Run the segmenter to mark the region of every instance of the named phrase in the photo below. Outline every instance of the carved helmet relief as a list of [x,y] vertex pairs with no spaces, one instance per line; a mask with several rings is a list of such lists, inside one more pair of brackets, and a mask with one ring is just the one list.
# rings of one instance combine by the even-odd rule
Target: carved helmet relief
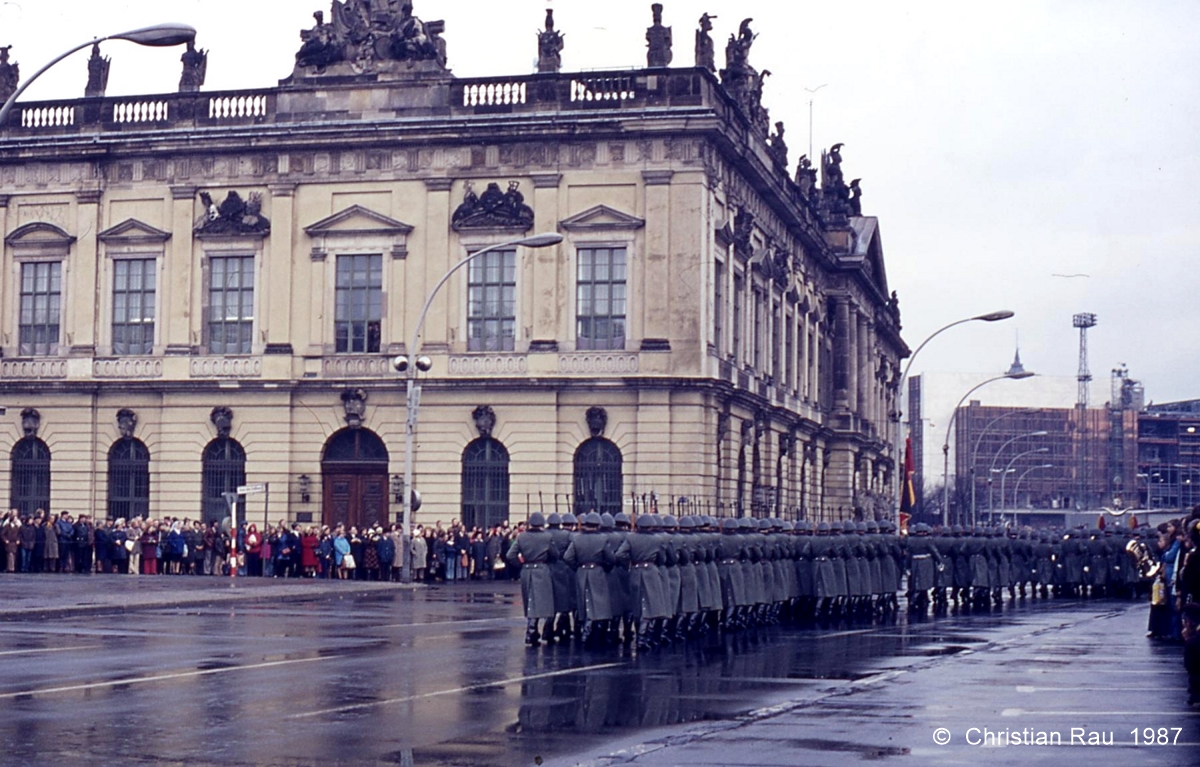
[[26,408],[21,411],[22,428],[26,437],[36,437],[39,430],[41,417],[39,411],[33,408]]
[[231,432],[234,413],[230,408],[223,406],[219,406],[214,408],[210,415],[210,420],[216,428],[217,436],[221,438],[228,438]]
[[117,412],[116,418],[119,431],[121,435],[124,439],[129,439],[133,437],[138,421],[137,414],[132,409],[124,408]]
[[355,429],[362,427],[368,393],[362,388],[345,389],[341,395],[341,399],[345,415],[345,421],[350,428]]
[[603,435],[607,424],[608,417],[605,409],[597,406],[593,406],[586,411],[585,418],[588,425],[589,431],[593,437],[598,437]]
[[494,411],[490,406],[482,405],[475,408],[471,415],[473,419],[480,437],[490,437],[496,423],[496,416]]

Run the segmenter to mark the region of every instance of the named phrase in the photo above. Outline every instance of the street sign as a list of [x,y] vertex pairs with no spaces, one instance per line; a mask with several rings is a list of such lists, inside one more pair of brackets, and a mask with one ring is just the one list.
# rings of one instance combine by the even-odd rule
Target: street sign
[[236,492],[240,495],[263,493],[267,491],[267,485],[264,483],[260,483],[256,484],[238,486]]

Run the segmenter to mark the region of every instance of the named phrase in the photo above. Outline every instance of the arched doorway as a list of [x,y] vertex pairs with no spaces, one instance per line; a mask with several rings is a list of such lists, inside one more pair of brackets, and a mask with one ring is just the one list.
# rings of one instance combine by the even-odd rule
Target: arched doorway
[[384,525],[388,524],[388,452],[382,440],[373,432],[364,428],[345,428],[333,434],[325,444],[322,455],[323,501],[323,523],[332,527],[339,523],[360,528],[377,524]]
[[149,492],[150,478],[149,471],[150,455],[146,445],[136,438],[123,438],[113,444],[108,454],[108,519],[120,519],[147,518],[149,513]]
[[580,445],[574,456],[575,509],[577,513],[594,510],[601,513],[607,512],[615,514],[622,510],[623,491],[622,458],[620,450],[614,443],[602,437],[593,437]]
[[499,441],[490,437],[480,437],[466,446],[462,458],[462,523],[469,530],[477,526],[485,530],[509,520],[509,453]]
[[20,516],[31,516],[40,508],[50,514],[50,451],[44,442],[35,436],[27,436],[16,443],[11,452],[11,484],[10,507],[18,510]]
[[235,492],[237,487],[246,484],[246,454],[244,448],[234,439],[227,437],[218,437],[210,442],[205,448],[202,459],[203,479],[202,521],[207,524],[216,521],[221,521],[229,516],[228,506],[223,494],[227,492]]

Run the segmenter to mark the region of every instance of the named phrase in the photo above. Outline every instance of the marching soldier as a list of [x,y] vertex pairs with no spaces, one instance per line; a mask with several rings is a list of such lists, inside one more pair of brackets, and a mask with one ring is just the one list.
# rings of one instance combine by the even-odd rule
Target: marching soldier
[[[545,636],[548,642],[553,640],[552,622],[555,615],[554,582],[549,566],[558,559],[556,548],[549,532],[545,530],[545,517],[538,511],[529,516],[528,529],[516,537],[506,554],[506,558],[514,567],[519,565],[524,609],[527,622],[526,643],[535,647],[539,642],[540,636]],[[546,620],[540,635],[538,620]]]
[[[571,533],[563,527],[563,518],[557,513],[551,513],[548,518],[549,533],[555,547],[557,555],[550,568],[553,580],[556,612],[553,633],[556,638],[565,640],[571,636],[571,616],[574,610],[574,576],[570,568],[563,559],[571,540]],[[571,515],[572,526],[575,518]]]
[[743,614],[746,602],[744,573],[742,567],[743,547],[738,533],[739,524],[737,519],[724,519],[721,524],[721,534],[716,543],[716,554],[722,600],[722,625],[728,630],[734,630],[744,627]]
[[669,615],[665,587],[659,568],[666,562],[660,539],[654,534],[652,515],[641,515],[636,522],[636,532],[629,534],[617,552],[617,559],[626,558],[630,563],[631,616],[638,649],[643,650],[651,649],[661,621]]
[[944,570],[944,562],[941,555],[933,541],[929,536],[930,530],[929,526],[923,523],[916,524],[915,537],[911,537],[908,543],[909,557],[909,611],[923,612],[927,609],[929,599],[928,590],[933,588],[935,571],[940,568]]
[[584,516],[582,531],[574,534],[564,556],[565,563],[575,570],[577,617],[581,626],[581,640],[586,645],[595,637],[603,636],[608,623],[614,618],[610,594],[608,573],[614,566],[616,558],[608,537],[600,533],[602,521],[600,515],[593,511]]
[[[618,638],[619,623],[624,625],[623,640],[627,644],[633,640],[632,628],[629,568],[629,561],[618,554],[616,564],[608,573],[610,596],[614,618],[609,627],[609,640],[615,644]],[[631,525],[629,515],[623,511],[615,515],[602,514],[602,529],[607,528],[607,534],[611,547],[615,553],[619,552],[622,544],[630,532]],[[610,518],[607,522],[605,516]]]

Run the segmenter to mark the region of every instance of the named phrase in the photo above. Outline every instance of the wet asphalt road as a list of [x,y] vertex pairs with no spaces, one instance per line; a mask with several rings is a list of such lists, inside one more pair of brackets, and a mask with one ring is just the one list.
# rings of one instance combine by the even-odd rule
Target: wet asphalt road
[[[352,584],[239,583],[235,590],[207,579],[26,576],[0,578],[0,735],[2,764],[173,764],[272,765],[342,764],[467,765],[588,764],[688,765],[885,763],[892,764],[1200,764],[1200,716],[1186,707],[1177,649],[1151,645],[1144,637],[1146,607],[1122,602],[1028,602],[991,613],[825,629],[769,628],[643,654],[554,646],[524,649],[518,590],[511,584],[467,584],[414,590],[386,587],[363,593]],[[971,747],[963,743],[971,726],[998,729],[1104,729],[1129,742],[1133,726],[1180,727],[1173,747]],[[940,725],[951,730],[951,745],[938,748],[930,738]],[[131,597],[113,600],[118,586]]]

